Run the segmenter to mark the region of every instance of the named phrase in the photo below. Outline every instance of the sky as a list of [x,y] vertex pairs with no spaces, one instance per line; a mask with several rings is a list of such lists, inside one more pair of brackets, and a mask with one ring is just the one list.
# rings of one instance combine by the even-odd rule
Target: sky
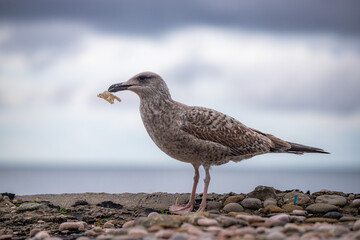
[[332,155],[308,154],[302,156],[287,154],[262,155],[239,163],[229,163],[227,167],[247,169],[277,169],[360,170],[359,148],[360,140],[360,1],[309,1],[305,0],[283,1],[250,0],[242,1],[167,1],[163,0],[147,1],[94,1],[0,0],[0,166],[12,165],[25,166],[64,166],[113,167],[118,166],[181,167],[185,164],[174,160],[158,149],[147,134],[139,115],[139,98],[133,92],[120,92],[116,94],[123,102],[112,105],[95,96],[113,84],[125,81],[141,71],[152,71],[161,75],[167,83],[173,98],[186,104],[212,108],[234,117],[246,125],[289,141],[322,148]]

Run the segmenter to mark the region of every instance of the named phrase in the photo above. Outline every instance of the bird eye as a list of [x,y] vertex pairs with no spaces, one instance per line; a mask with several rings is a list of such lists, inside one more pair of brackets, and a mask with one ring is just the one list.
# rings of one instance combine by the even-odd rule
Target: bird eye
[[147,80],[145,79],[149,79],[152,77],[148,76],[142,75],[137,78],[141,81]]

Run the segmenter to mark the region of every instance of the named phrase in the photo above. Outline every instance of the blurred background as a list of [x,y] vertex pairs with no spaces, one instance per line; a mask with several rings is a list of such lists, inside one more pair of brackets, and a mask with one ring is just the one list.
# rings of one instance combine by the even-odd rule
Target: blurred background
[[[286,154],[261,155],[245,161],[212,168],[212,179],[209,192],[250,192],[257,184],[269,185],[282,190],[295,189],[316,191],[325,188],[347,192],[360,192],[360,38],[360,1],[326,1],[312,0],[276,1],[257,0],[193,1],[139,0],[135,1],[95,0],[59,1],[34,0],[30,1],[0,0],[0,192],[10,191],[19,194],[76,192],[191,192],[193,166],[172,159],[159,150],[147,134],[139,116],[139,98],[133,92],[120,92],[116,94],[124,101],[112,105],[95,96],[113,84],[125,81],[141,71],[152,71],[161,75],[166,81],[174,99],[189,105],[205,106],[225,113],[252,127],[287,140],[325,149],[332,155],[308,154],[302,156]],[[201,183],[197,192],[202,191]]]

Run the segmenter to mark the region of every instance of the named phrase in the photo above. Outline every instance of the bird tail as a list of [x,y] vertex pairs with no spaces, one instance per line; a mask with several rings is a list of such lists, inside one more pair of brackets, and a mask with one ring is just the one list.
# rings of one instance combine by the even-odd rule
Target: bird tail
[[317,153],[330,154],[330,153],[325,151],[322,149],[308,146],[295,143],[290,142],[286,142],[291,145],[291,148],[286,150],[286,152],[291,153],[297,154],[310,153]]

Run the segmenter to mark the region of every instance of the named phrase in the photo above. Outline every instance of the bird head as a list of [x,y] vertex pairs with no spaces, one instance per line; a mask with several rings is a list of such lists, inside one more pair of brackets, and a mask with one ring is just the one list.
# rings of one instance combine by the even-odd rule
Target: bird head
[[128,81],[116,84],[111,85],[108,90],[110,92],[116,92],[125,90],[129,90],[135,92],[141,98],[157,96],[162,96],[170,98],[170,94],[166,84],[164,80],[157,74],[152,72],[142,72],[129,79]]

